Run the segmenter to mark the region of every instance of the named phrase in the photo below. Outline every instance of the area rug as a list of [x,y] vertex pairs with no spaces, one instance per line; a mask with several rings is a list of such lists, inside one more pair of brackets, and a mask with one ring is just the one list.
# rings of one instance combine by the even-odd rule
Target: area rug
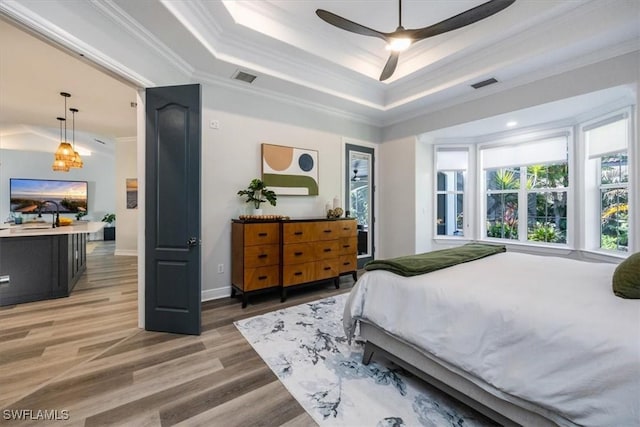
[[342,326],[342,315],[347,294],[332,297],[276,311],[235,322],[236,326],[293,396],[320,426],[373,426],[477,426],[494,425],[488,419],[418,379],[391,362],[385,361],[372,362],[367,366],[361,364],[364,345],[356,343],[348,344]]

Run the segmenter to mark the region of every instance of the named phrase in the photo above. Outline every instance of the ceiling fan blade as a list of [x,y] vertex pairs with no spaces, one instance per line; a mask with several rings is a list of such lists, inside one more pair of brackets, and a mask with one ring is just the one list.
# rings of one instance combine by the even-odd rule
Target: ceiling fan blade
[[388,37],[383,33],[354,22],[322,9],[316,9],[316,15],[326,22],[339,28],[344,30],[362,35],[381,38],[386,41]]
[[416,41],[450,31],[466,26],[486,18],[506,8],[515,2],[515,0],[492,0],[435,24],[421,29],[405,30],[415,42]]
[[397,66],[399,56],[399,52],[392,52],[382,72],[379,81],[383,81],[389,78],[394,72]]

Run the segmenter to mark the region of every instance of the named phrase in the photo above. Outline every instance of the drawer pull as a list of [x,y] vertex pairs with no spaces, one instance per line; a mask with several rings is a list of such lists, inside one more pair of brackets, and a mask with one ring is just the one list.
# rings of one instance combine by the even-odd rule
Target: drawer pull
[[259,275],[258,280],[265,280],[269,277],[265,275],[261,276],[260,277]]
[[331,248],[325,248],[324,251],[325,253],[330,252],[331,252]]
[[343,245],[343,248],[348,248],[351,246],[349,245]]
[[327,271],[331,269],[331,267],[327,267],[329,266],[323,268],[325,269],[323,270]]
[[328,230],[324,230],[324,233],[330,233],[333,231],[330,229],[326,229]]
[[345,231],[349,231],[350,229],[350,227],[343,227],[344,232]]
[[268,254],[262,254],[258,255],[258,258],[267,258],[268,256]]
[[301,231],[297,231],[293,233],[295,234],[294,235],[298,236],[303,235],[303,232]]
[[299,256],[303,255],[303,252],[295,252],[294,254],[295,256]]
[[295,272],[294,275],[295,276],[300,276],[304,273],[297,271],[299,272]]
[[352,264],[349,262],[343,262],[343,265],[346,266]]
[[261,237],[265,237],[269,234],[265,232],[260,232],[262,233],[258,233],[258,236]]

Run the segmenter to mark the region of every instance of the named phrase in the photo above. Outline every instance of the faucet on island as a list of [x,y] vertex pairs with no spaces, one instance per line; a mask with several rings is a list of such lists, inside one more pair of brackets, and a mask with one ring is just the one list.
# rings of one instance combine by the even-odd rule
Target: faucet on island
[[45,200],[41,202],[40,209],[42,209],[42,206],[46,205],[47,203],[51,203],[55,205],[56,207],[56,211],[55,215],[52,211],[53,218],[52,219],[52,228],[55,228],[60,226],[59,217],[59,205],[57,202],[50,200]]

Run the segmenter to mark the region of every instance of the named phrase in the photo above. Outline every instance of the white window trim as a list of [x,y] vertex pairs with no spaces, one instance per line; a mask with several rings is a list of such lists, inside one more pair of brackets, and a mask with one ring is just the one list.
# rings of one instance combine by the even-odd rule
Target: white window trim
[[[478,185],[480,199],[477,204],[478,208],[477,215],[477,230],[479,230],[478,241],[508,243],[516,243],[533,247],[546,246],[562,249],[574,249],[575,221],[575,203],[574,190],[576,179],[575,169],[576,161],[574,154],[575,134],[573,128],[563,127],[534,132],[527,135],[519,135],[515,137],[507,137],[498,139],[494,141],[476,145],[476,178]],[[481,150],[510,145],[517,146],[555,137],[567,137],[567,159],[569,171],[569,185],[567,189],[567,228],[566,243],[552,243],[546,242],[538,243],[533,241],[523,240],[500,239],[487,237],[486,216],[486,197],[487,193],[485,176],[482,161]],[[518,214],[518,236],[527,236],[527,221],[520,221],[520,208]],[[525,192],[524,201],[528,192],[525,186],[521,185],[518,194]]]
[[[434,242],[443,241],[451,241],[460,242],[473,240],[472,217],[473,213],[472,209],[473,203],[470,196],[470,186],[475,184],[472,179],[475,151],[475,145],[463,144],[435,144],[433,147],[433,196],[432,210],[433,214],[432,239]],[[459,236],[437,235],[437,197],[439,193],[437,186],[437,175],[439,171],[437,167],[437,153],[439,149],[449,151],[459,150],[460,151],[467,151],[467,170],[463,171],[465,174],[463,186],[463,236]]]
[[[635,196],[639,193],[639,188],[634,188],[631,183],[640,182],[640,159],[635,158],[640,156],[637,145],[635,111],[638,106],[630,105],[598,116],[590,120],[582,122],[578,126],[576,142],[580,153],[580,177],[581,205],[579,210],[580,220],[578,231],[580,235],[586,238],[591,234],[591,241],[598,242],[596,246],[587,247],[589,242],[582,240],[575,249],[583,253],[592,255],[589,259],[613,258],[617,259],[624,258],[637,251],[640,246],[636,230],[640,229],[640,200]],[[600,219],[600,208],[599,203],[588,203],[593,201],[593,195],[589,196],[586,189],[587,177],[586,164],[589,159],[585,135],[587,131],[625,118],[628,119],[628,138],[627,153],[629,160],[629,180],[627,184],[629,191],[629,236],[627,252],[609,250],[600,248],[600,226],[595,227],[593,223],[589,225],[585,213],[594,209]],[[600,191],[600,183],[596,182],[595,188]]]

